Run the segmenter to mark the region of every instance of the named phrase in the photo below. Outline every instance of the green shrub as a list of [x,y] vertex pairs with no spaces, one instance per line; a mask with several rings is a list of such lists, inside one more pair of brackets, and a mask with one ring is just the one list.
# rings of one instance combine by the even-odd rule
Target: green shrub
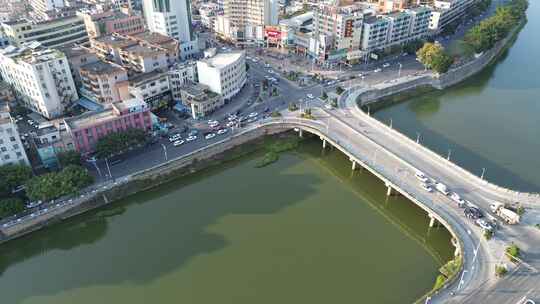
[[447,278],[443,275],[438,275],[436,279],[436,281],[434,285],[433,290],[437,290],[441,288],[446,282]]
[[505,275],[508,271],[506,267],[501,265],[496,265],[495,268],[495,272],[498,277],[501,277]]

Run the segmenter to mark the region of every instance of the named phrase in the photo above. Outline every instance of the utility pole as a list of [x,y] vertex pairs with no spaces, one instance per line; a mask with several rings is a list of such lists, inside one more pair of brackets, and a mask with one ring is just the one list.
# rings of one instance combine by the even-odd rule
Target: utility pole
[[105,158],[106,164],[108,171],[109,177],[112,178],[112,175],[108,161],[108,158]]
[[161,143],[162,148],[163,148],[165,159],[165,161],[168,161],[167,150],[166,146],[164,145],[166,144]]

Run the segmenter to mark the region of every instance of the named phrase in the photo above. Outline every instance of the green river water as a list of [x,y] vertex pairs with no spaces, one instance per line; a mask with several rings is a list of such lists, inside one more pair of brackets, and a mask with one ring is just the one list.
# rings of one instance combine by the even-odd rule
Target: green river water
[[497,184],[515,189],[540,192],[540,76],[540,39],[538,39],[540,30],[540,1],[529,1],[528,21],[511,48],[493,65],[478,75],[453,88],[420,96],[399,104],[378,111],[375,115],[378,119],[387,122],[392,118],[394,127],[415,139],[419,132],[423,143],[444,156],[451,150],[451,158],[474,173],[480,175],[485,167],[485,177]]
[[428,230],[428,220],[424,212],[402,197],[386,199],[384,185],[367,172],[356,171],[351,174],[350,163],[337,151],[322,153],[320,141],[311,140],[301,146],[299,151],[284,154],[278,162],[263,168],[255,168],[258,154],[180,179],[148,192],[130,197],[108,208],[101,209],[3,245],[0,250],[0,293],[3,303],[47,304],[88,303],[311,303],[375,303],[411,303],[432,287],[439,266],[450,258],[452,251],[449,233],[443,228]]

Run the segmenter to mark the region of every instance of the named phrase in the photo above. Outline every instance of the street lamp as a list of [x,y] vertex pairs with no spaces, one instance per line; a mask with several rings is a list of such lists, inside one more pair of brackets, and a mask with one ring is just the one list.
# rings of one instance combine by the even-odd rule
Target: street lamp
[[105,158],[106,165],[108,170],[109,177],[112,178],[112,175],[108,161],[108,158]]
[[393,120],[394,119],[390,118],[390,124],[389,126],[392,130],[393,124]]
[[449,162],[451,154],[452,150],[450,149],[448,149],[447,159]]
[[402,65],[399,61],[398,63],[399,67],[398,72],[398,78],[400,78],[402,67]]
[[484,177],[486,171],[486,168],[482,168],[481,178],[483,181]]
[[417,136],[416,141],[417,144],[419,144],[420,136],[421,134],[418,132],[416,132]]

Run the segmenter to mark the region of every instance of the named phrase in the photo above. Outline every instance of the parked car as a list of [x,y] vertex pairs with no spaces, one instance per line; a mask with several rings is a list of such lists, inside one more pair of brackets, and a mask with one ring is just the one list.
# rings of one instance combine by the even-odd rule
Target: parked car
[[258,113],[257,112],[254,112],[250,113],[248,117],[251,118],[257,117],[258,115]]
[[183,140],[178,140],[176,141],[172,144],[176,147],[181,145],[185,143],[185,141]]
[[205,139],[209,140],[210,139],[214,138],[216,135],[215,133],[208,133],[207,135],[206,133]]
[[479,218],[480,219],[477,219],[475,223],[481,228],[485,231],[493,231],[493,227],[490,223],[483,219]]
[[222,128],[224,129],[219,129],[217,132],[218,135],[220,135],[224,134],[228,132],[228,129]]
[[190,142],[196,140],[197,138],[197,136],[196,135],[193,135],[189,136],[187,139],[186,137],[186,142]]
[[379,68],[376,69],[372,72],[376,73],[380,72],[383,70]]
[[391,66],[390,65],[389,63],[386,63],[382,65],[383,68],[387,68]]
[[310,99],[314,99],[314,96],[311,94],[307,94],[307,97]]

